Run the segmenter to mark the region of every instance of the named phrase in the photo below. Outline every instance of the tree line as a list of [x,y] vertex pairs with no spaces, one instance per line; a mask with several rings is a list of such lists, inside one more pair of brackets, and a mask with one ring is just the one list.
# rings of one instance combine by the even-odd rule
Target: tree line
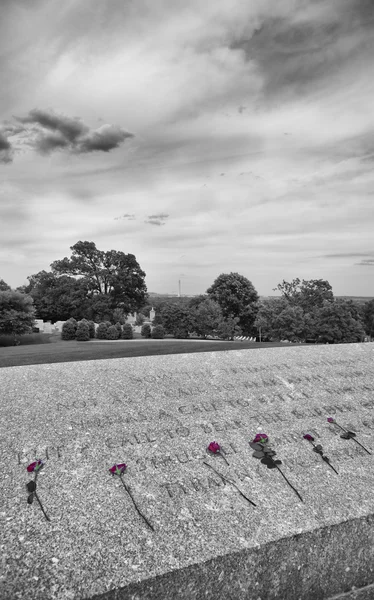
[[[374,336],[374,299],[361,305],[351,300],[335,299],[329,282],[321,279],[305,281],[297,278],[290,282],[283,281],[273,290],[281,292],[280,298],[261,299],[251,281],[238,273],[220,274],[204,294],[191,298],[151,299],[157,312],[153,324],[163,326],[166,333],[178,338],[184,338],[194,335],[205,337],[215,335],[224,339],[232,339],[236,336],[261,336],[262,340],[314,341],[324,343],[360,342],[367,336]],[[0,333],[16,336],[31,331],[36,317],[53,322],[73,318],[79,321],[83,319],[99,322],[124,323],[128,314],[138,312],[138,324],[148,315],[151,307],[145,281],[145,275],[134,255],[112,250],[106,252],[98,250],[94,242],[80,241],[71,247],[72,255],[52,263],[50,272],[42,271],[27,278],[29,283],[13,290],[0,278]]]

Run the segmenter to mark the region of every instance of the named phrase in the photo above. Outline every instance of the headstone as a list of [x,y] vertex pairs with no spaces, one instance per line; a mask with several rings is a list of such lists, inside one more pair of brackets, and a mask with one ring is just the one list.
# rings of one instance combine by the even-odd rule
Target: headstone
[[40,333],[43,333],[44,331],[44,321],[41,319],[35,319],[34,324],[35,327],[38,328]]
[[[0,598],[38,600],[184,599],[325,600],[352,589],[374,584],[374,417],[374,344],[368,343],[185,354],[0,368],[1,410],[0,452],[3,469],[1,492],[1,557]],[[272,469],[254,457],[249,442],[259,433],[266,433],[282,465]],[[40,458],[46,462],[37,478],[37,493],[49,522],[36,499],[28,505],[26,485],[34,476],[26,471],[27,465]],[[303,438],[304,432],[312,435],[330,460],[330,465],[313,449],[312,443]],[[206,453],[206,447],[215,440],[226,450],[225,456]],[[326,422],[332,416],[340,426],[357,434],[355,438],[343,439],[338,425]],[[124,476],[111,475],[109,468],[120,463],[128,464]]]
[[58,321],[53,325],[55,325],[55,329],[60,332],[62,332],[62,327],[65,322],[66,321]]

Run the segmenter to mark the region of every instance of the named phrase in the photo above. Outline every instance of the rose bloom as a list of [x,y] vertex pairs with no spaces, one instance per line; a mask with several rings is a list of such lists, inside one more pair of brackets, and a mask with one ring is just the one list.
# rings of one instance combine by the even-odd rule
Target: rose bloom
[[327,421],[330,423],[333,423],[334,422],[334,418],[330,417],[328,419],[327,417]]
[[109,469],[112,474],[116,474],[119,470],[121,474],[124,472],[127,466],[125,463],[120,463],[122,464],[114,465]]
[[34,462],[27,466],[27,471],[30,472],[37,471],[42,467],[44,463],[40,460],[38,460]]
[[219,452],[221,448],[219,444],[215,441],[214,441],[210,443],[208,447],[208,450],[213,453],[217,453]]
[[269,438],[268,438],[267,434],[263,433],[257,433],[253,441],[253,443],[267,443]]
[[309,441],[314,441],[314,439],[310,434],[306,434],[302,437],[305,437],[303,438]]

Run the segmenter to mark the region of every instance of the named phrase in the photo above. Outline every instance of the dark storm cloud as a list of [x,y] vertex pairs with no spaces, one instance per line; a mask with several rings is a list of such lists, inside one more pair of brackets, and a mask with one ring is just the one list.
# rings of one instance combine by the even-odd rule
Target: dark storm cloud
[[[64,149],[73,154],[91,153],[96,151],[107,152],[119,147],[127,139],[135,136],[116,125],[105,124],[94,130],[91,129],[78,118],[71,118],[54,112],[50,110],[33,109],[24,117],[14,117],[21,125],[15,125],[8,122],[4,123],[2,130],[12,135],[22,134],[22,143],[28,145],[42,155],[47,155],[57,150]],[[0,141],[0,150],[7,151],[9,156],[10,146],[6,148],[7,138],[3,135]]]
[[57,114],[51,111],[36,109],[32,109],[26,117],[14,117],[22,123],[38,124],[45,128],[53,131],[60,132],[63,137],[72,142],[73,142],[79,137],[89,132],[89,128],[77,118],[70,118],[66,116]]
[[108,152],[113,149],[119,147],[124,142],[126,138],[130,138],[134,137],[132,134],[118,127],[111,125],[102,125],[99,129],[90,132],[81,140],[79,142],[77,149],[78,152],[83,153],[98,151]]
[[0,163],[10,163],[12,159],[12,149],[11,145],[9,141],[2,131],[0,131]]
[[2,132],[0,132],[0,151],[9,150],[11,147],[11,145],[8,140]]

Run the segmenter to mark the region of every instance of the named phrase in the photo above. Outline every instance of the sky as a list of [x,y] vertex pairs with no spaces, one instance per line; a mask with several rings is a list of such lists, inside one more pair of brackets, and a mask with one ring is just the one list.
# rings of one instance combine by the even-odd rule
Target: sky
[[29,283],[26,278],[43,270],[51,271],[50,263],[72,255],[71,247],[79,241],[94,241],[99,250],[115,250],[134,255],[145,273],[148,292],[177,293],[180,279],[182,295],[203,294],[221,273],[237,272],[249,279],[261,296],[275,295],[273,289],[285,279],[326,279],[336,295],[374,296],[374,8],[371,0],[182,0],[111,0],[107,2],[80,0],[1,0],[0,44],[0,277],[13,288]]

